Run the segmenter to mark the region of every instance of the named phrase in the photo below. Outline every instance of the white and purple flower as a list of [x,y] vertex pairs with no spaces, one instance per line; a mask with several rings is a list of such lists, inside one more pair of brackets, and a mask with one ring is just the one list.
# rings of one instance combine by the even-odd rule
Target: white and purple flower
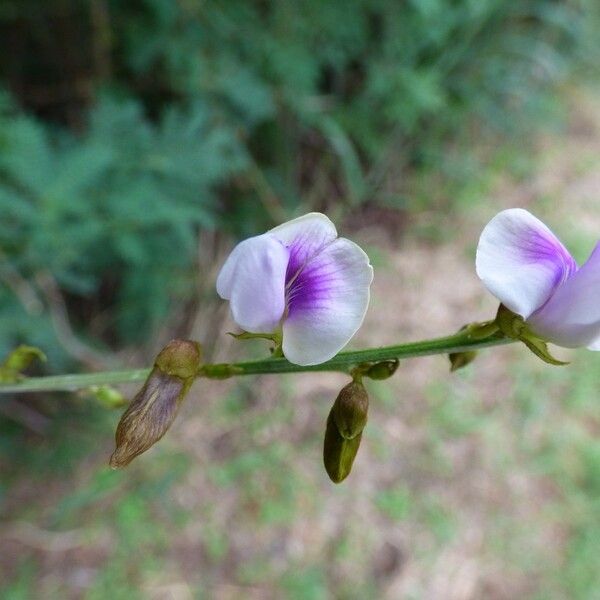
[[223,298],[229,300],[233,319],[246,332],[270,334],[282,330],[282,353],[290,362],[300,365],[318,364],[329,360],[345,346],[361,325],[368,307],[373,271],[366,253],[352,241],[338,237],[334,224],[322,213],[310,213],[279,226],[261,235],[247,239],[236,246],[228,257],[217,278],[217,292]]
[[600,350],[600,242],[586,261],[580,268],[568,251],[546,225],[524,209],[503,210],[489,222],[482,232],[477,250],[476,263],[477,273],[487,289],[509,309],[523,318],[531,332],[540,338],[567,348],[586,347],[592,350]]

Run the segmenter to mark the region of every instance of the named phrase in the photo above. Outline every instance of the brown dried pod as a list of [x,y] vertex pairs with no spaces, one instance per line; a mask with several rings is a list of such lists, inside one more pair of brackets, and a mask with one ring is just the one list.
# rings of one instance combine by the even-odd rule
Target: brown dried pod
[[144,385],[134,398],[121,418],[115,434],[116,448],[110,459],[110,466],[115,469],[125,467],[136,457],[144,452],[161,439],[171,425],[186,394],[194,380],[201,362],[201,348],[198,343],[186,340],[172,340],[158,355],[153,368]]

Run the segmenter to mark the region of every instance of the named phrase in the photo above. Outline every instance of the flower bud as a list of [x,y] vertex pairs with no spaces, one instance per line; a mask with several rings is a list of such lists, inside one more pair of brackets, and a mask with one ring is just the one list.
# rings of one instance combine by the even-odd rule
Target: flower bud
[[378,362],[370,366],[364,375],[371,379],[376,380],[383,380],[393,376],[399,365],[399,359],[392,359]]
[[367,417],[369,401],[367,393],[362,383],[358,380],[354,380],[342,388],[333,405],[327,420],[323,453],[324,466],[331,480],[335,483],[340,483],[349,475],[361,441],[363,430],[367,422]]
[[28,368],[35,359],[45,363],[47,359],[44,353],[38,348],[26,345],[20,345],[10,353],[0,365],[0,383],[13,383],[18,381],[23,378],[22,372]]
[[349,475],[361,441],[362,433],[360,433],[351,439],[344,438],[340,433],[334,420],[332,408],[327,420],[323,452],[323,459],[325,468],[330,479],[335,483],[340,483]]
[[450,353],[448,356],[451,364],[450,371],[453,372],[458,370],[466,366],[475,360],[477,353],[476,351],[465,351],[461,352]]
[[495,323],[503,334],[507,337],[514,339],[519,339],[525,327],[524,319],[519,315],[513,312],[504,305],[500,303],[496,316]]
[[122,393],[110,386],[106,385],[101,385],[99,386],[91,386],[82,392],[85,395],[90,395],[102,405],[109,409],[121,408],[128,404]]
[[166,432],[172,423],[183,400],[194,380],[201,362],[201,348],[198,343],[185,340],[172,340],[157,356],[154,366],[143,387],[137,394],[123,415],[117,427],[115,438],[116,448],[110,460],[110,466],[115,469],[126,466],[137,456],[144,452],[157,442]]
[[500,304],[495,321],[501,331],[505,336],[522,341],[533,353],[545,362],[557,366],[562,366],[569,363],[557,359],[552,356],[548,348],[546,340],[542,339],[532,332],[521,316],[514,313],[502,304]]
[[363,384],[359,381],[352,381],[341,389],[331,410],[331,414],[340,435],[344,438],[350,440],[359,435],[366,425],[369,402],[368,396]]

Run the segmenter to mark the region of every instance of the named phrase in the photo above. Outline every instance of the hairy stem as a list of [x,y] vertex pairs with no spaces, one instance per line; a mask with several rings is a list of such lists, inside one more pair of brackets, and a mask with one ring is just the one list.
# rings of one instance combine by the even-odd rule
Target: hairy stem
[[[322,364],[307,366],[294,365],[284,358],[270,358],[261,360],[228,364],[205,364],[201,368],[197,376],[218,379],[246,375],[334,371],[349,373],[357,364],[393,359],[404,359],[430,355],[445,354],[474,350],[510,343],[514,341],[496,333],[484,339],[474,339],[467,331],[461,331],[456,335],[398,345],[344,352],[340,353],[330,360]],[[144,381],[150,372],[149,368],[123,371],[111,371],[83,374],[76,374],[28,378],[16,383],[0,385],[0,393],[38,392],[45,391],[71,391],[93,386]]]

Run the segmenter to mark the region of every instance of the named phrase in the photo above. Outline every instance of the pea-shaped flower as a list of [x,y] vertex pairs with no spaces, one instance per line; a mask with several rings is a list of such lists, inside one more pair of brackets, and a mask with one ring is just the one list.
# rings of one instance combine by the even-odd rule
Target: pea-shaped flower
[[568,251],[550,229],[526,210],[517,208],[502,211],[489,222],[482,232],[477,250],[476,265],[477,274],[491,293],[495,296],[510,310],[523,318],[531,332],[543,339],[567,348],[586,347],[592,350],[600,350],[600,244],[597,245],[585,264],[579,267]]
[[223,298],[229,300],[233,319],[246,332],[267,334],[282,331],[282,352],[290,362],[300,365],[318,364],[329,360],[345,346],[361,325],[368,306],[373,271],[366,253],[356,244],[346,238],[338,238],[335,226],[324,214],[310,213],[272,229],[264,234],[250,238],[238,244],[227,259],[217,278],[217,292]]

